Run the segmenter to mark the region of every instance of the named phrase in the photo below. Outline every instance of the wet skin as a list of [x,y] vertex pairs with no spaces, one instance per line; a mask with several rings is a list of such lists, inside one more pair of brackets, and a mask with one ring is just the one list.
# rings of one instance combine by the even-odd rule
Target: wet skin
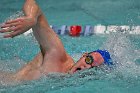
[[[91,53],[94,59],[94,61],[92,65],[86,64],[85,60],[85,56],[82,56],[74,65],[74,62],[71,56],[66,52],[62,43],[58,36],[50,27],[47,21],[47,20],[37,4],[36,4],[35,0],[25,0],[25,5],[24,3],[23,9],[25,16],[18,18],[14,20],[10,20],[3,24],[1,28],[7,28],[5,29],[0,30],[1,33],[6,33],[4,36],[4,38],[12,38],[21,34],[25,32],[31,28],[33,29],[33,33],[40,46],[40,53],[37,54],[32,61],[31,61],[13,74],[11,76],[12,80],[18,80],[16,81],[25,80],[32,80],[40,78],[41,76],[45,74],[46,75],[49,73],[53,72],[68,73],[72,74],[76,72],[76,71],[80,69],[81,70],[87,69],[92,67],[101,65],[104,61],[100,53],[96,52]],[[8,35],[7,33],[8,31]]]

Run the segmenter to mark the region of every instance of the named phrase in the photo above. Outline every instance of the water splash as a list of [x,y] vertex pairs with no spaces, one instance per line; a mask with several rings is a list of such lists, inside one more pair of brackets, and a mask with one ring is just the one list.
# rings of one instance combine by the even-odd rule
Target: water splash
[[120,79],[128,80],[128,82],[131,78],[133,81],[139,79],[140,75],[140,66],[135,63],[135,59],[136,60],[138,56],[138,52],[137,54],[136,51],[133,45],[133,42],[130,41],[129,36],[127,33],[123,33],[119,31],[117,33],[113,33],[113,34],[109,36],[108,40],[104,44],[102,47],[103,49],[107,49],[111,54],[112,59],[113,61],[116,65],[116,67],[114,71],[110,73],[111,79],[113,75],[115,77],[117,78],[118,79],[122,78]]
[[16,12],[12,15],[7,18],[6,18],[4,22],[9,21],[7,20],[11,20],[24,16],[24,15],[23,11],[18,11]]

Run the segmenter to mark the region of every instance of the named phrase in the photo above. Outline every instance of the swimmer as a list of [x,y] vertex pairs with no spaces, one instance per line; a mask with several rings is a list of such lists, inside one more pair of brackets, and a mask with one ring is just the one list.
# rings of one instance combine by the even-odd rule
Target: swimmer
[[110,65],[111,64],[112,64],[109,52],[105,50],[98,50],[88,53],[84,53],[82,57],[75,63],[74,62],[71,56],[66,52],[62,43],[58,36],[50,27],[46,19],[41,10],[35,1],[36,0],[25,0],[25,5],[24,3],[23,10],[25,15],[22,17],[18,18],[14,20],[10,20],[5,23],[0,27],[3,28],[7,28],[5,29],[0,30],[1,33],[5,33],[4,38],[12,38],[25,32],[31,28],[33,29],[33,33],[40,46],[40,53],[38,53],[32,61],[27,64],[22,68],[15,73],[10,76],[15,80],[19,81],[24,80],[32,80],[39,79],[42,75],[46,75],[49,73],[55,72],[64,73],[68,73],[72,74],[78,71],[79,70],[89,69],[90,68],[104,64]]

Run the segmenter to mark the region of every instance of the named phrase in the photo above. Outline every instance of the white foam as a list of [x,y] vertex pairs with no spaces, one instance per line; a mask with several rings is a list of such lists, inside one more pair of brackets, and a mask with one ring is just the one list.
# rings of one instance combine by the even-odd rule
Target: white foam
[[115,73],[117,73],[117,75],[121,75],[126,78],[130,77],[135,78],[136,76],[136,78],[140,76],[140,67],[136,64],[135,64],[134,60],[138,58],[139,58],[139,51],[140,53],[139,49],[138,51],[135,51],[135,49],[128,36],[128,34],[122,34],[121,32],[117,31],[116,33],[109,35],[108,39],[106,41],[102,47],[103,49],[107,49],[111,54],[112,59],[116,66]]
[[28,31],[23,34],[26,36],[32,33],[33,31],[34,30],[30,29]]

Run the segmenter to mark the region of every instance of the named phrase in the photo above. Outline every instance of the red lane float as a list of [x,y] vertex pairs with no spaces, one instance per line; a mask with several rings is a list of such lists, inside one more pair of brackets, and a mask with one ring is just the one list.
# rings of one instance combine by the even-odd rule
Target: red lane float
[[72,25],[74,26],[70,26],[70,29],[69,34],[72,36],[79,36],[81,32],[82,28],[83,27],[76,25]]

